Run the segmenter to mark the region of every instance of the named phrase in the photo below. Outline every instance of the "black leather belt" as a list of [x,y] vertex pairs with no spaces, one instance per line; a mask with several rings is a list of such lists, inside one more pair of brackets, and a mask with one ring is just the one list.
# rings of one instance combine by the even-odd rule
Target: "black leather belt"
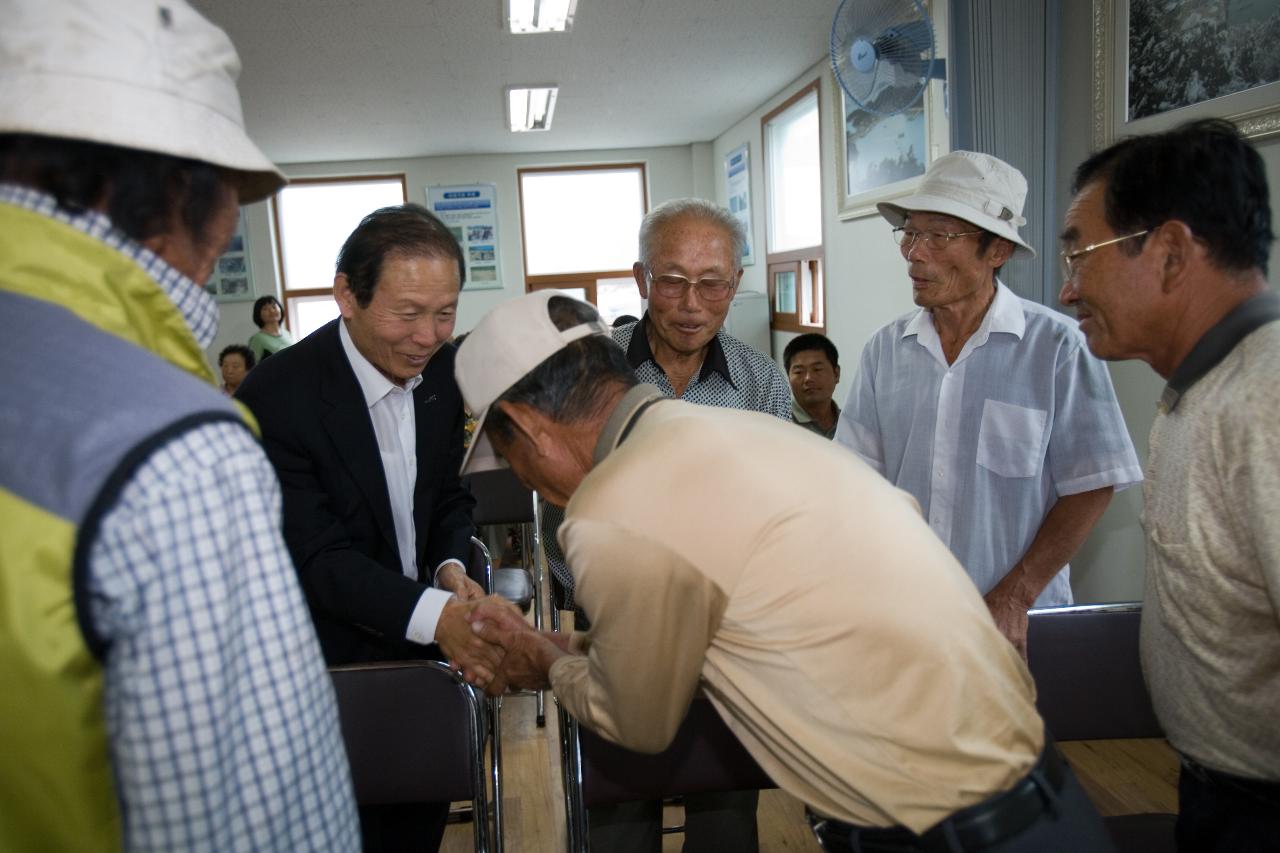
[[1032,825],[1046,811],[1056,809],[1057,795],[1061,792],[1067,771],[1065,763],[1051,740],[1046,739],[1046,744],[1033,769],[1009,790],[995,795],[979,803],[956,812],[919,836],[905,827],[875,828],[860,827],[830,819],[818,819],[813,826],[827,850],[850,850],[865,853],[906,853],[942,851],[979,851],[1012,838]]

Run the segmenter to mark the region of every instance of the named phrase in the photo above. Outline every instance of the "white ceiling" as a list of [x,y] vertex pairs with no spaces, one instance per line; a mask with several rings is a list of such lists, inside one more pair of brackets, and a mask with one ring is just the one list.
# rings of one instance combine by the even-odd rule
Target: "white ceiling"
[[[440,155],[598,149],[685,144],[714,139],[825,55],[836,0],[579,0],[575,24],[568,34],[512,35],[505,30],[503,0],[193,0],[193,5],[229,33],[243,61],[240,89],[250,134],[277,163]],[[513,135],[505,129],[504,92],[508,85],[551,82],[561,86],[551,131]]]

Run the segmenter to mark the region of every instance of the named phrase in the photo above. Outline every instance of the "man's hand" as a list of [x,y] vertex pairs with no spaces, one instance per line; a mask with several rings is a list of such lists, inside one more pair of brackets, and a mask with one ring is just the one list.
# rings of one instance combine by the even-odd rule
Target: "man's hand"
[[1034,603],[1036,595],[1023,580],[1022,572],[1016,567],[983,597],[998,629],[1013,645],[1025,662],[1027,658],[1027,640],[1028,620],[1027,611]]
[[[487,642],[501,644],[506,650],[498,680],[518,689],[544,689],[550,687],[549,672],[552,664],[567,652],[567,635],[536,632],[517,614],[514,618],[509,611],[500,611],[490,608],[478,608],[467,615],[473,631]],[[491,695],[498,695],[491,687],[487,692]]]
[[483,588],[468,576],[462,566],[455,562],[450,562],[443,565],[439,570],[436,577],[436,584],[438,588],[453,593],[460,601],[469,601],[483,599],[486,594]]
[[[484,606],[487,612],[508,609],[519,617],[519,613],[513,605],[497,597],[489,597],[466,602],[451,600],[445,604],[436,626],[435,640],[449,660],[452,667],[461,671],[468,682],[487,689],[499,686],[494,683],[498,678],[505,651],[502,646],[487,641],[473,631],[467,616],[472,610]],[[503,679],[499,692],[506,687]]]

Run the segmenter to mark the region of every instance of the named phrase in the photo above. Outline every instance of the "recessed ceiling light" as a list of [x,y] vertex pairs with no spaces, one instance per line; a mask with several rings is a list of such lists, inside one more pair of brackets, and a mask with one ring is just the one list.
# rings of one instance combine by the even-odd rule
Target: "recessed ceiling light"
[[507,0],[507,18],[509,30],[517,34],[549,32],[565,32],[571,29],[576,10],[577,0]]
[[558,93],[558,86],[552,85],[513,87],[507,88],[507,102],[508,124],[511,132],[543,131],[549,130]]

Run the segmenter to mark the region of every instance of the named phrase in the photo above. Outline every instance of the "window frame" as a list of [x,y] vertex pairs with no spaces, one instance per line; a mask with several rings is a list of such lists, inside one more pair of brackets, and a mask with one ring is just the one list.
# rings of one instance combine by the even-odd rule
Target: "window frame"
[[604,279],[633,278],[633,269],[586,271],[582,272],[528,275],[527,243],[523,191],[523,175],[527,173],[559,173],[581,171],[618,171],[631,169],[638,170],[642,196],[642,218],[649,213],[650,203],[646,163],[642,162],[579,164],[570,165],[517,167],[516,178],[520,227],[522,260],[526,293],[545,289],[584,288],[591,304],[597,305],[597,282]]
[[[286,328],[290,328],[290,300],[294,298],[313,297],[333,294],[332,286],[325,288],[289,288],[284,267],[283,234],[279,202],[277,196],[272,196],[270,203],[276,259],[276,268],[279,284],[279,291],[283,312],[282,323]],[[324,177],[289,178],[288,186],[357,183],[366,183],[376,181],[399,181],[403,203],[408,203],[407,178],[405,173],[386,173],[388,174],[347,175]]]
[[[823,202],[822,111],[820,79],[815,78],[761,118],[761,147],[764,170],[767,292],[769,301],[771,331],[802,333],[810,332],[826,333],[826,297],[824,253],[825,227],[825,206]],[[773,236],[773,209],[769,130],[771,122],[810,95],[814,98],[818,124],[819,222],[822,238],[816,245],[783,251],[773,251],[771,243]],[[777,311],[775,273],[793,271],[796,277],[796,311],[787,312]],[[806,295],[801,290],[807,286],[809,290],[807,302],[814,307],[807,318],[803,317]],[[805,264],[809,272],[808,280],[803,274]]]

